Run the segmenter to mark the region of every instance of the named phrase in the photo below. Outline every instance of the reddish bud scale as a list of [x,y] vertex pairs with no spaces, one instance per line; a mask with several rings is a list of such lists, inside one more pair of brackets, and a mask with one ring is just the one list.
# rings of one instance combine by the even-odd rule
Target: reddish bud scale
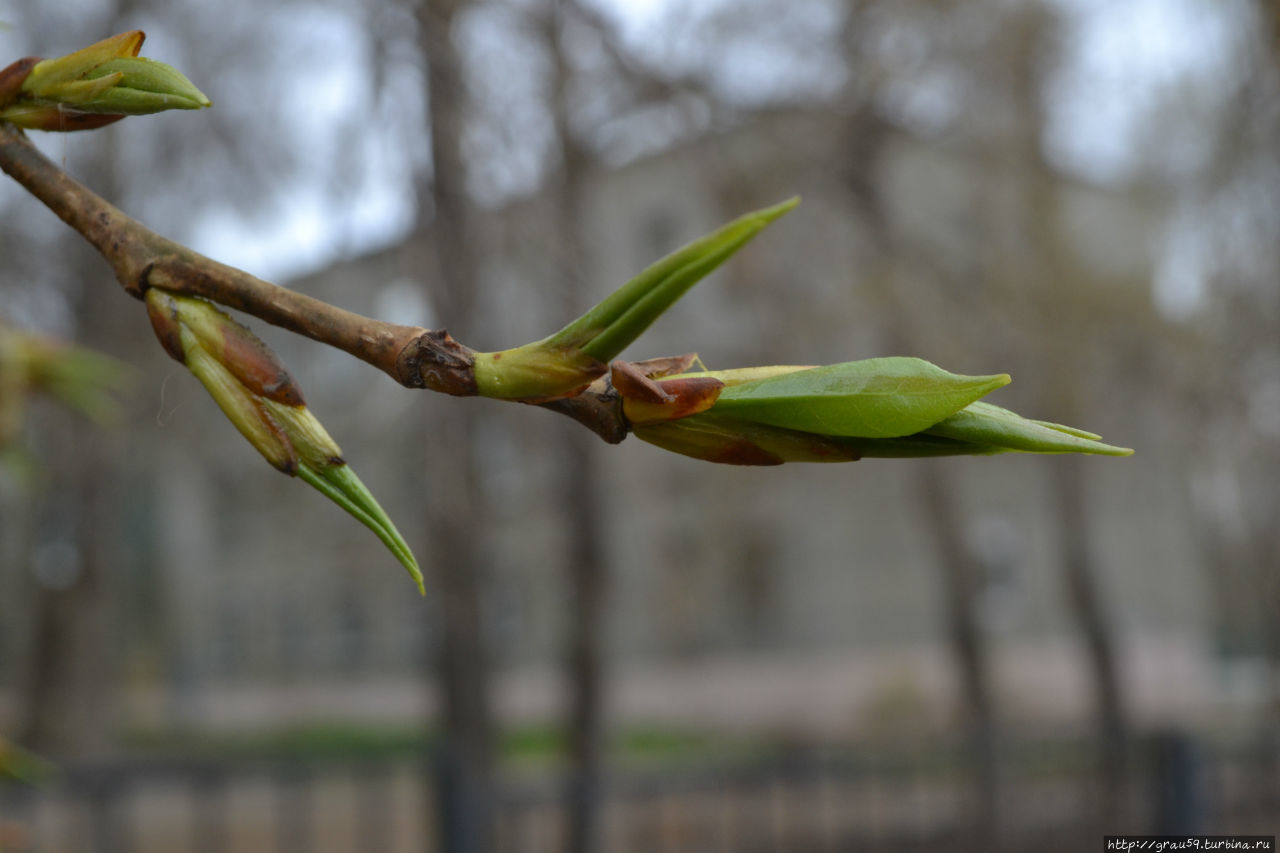
[[145,303],[148,315],[156,335],[165,350],[172,358],[180,363],[185,364],[186,360],[181,341],[180,322],[177,317],[177,305],[171,300],[146,299]]
[[35,65],[42,60],[38,57],[25,57],[14,62],[0,71],[0,109],[8,106],[16,101],[21,93],[21,86]]
[[98,129],[125,118],[123,114],[99,114],[82,112],[55,105],[33,107],[21,110],[21,120],[17,121],[17,116],[12,116],[23,128],[51,132],[71,132]]
[[785,460],[745,439],[741,439],[710,450],[704,458],[714,463],[744,466],[774,466],[783,464]]
[[753,423],[708,413],[686,419],[642,425],[635,428],[634,433],[638,438],[673,452],[712,462],[737,465],[777,465],[786,462],[840,462],[855,461],[861,458],[861,448],[853,441]]
[[707,410],[713,405],[725,386],[723,382],[711,377],[677,377],[666,379],[651,378],[687,365],[693,357],[679,357],[675,359],[657,359],[636,364],[619,360],[612,363],[610,369],[610,380],[623,401],[623,413],[631,424],[636,425],[664,422],[688,417]]
[[251,392],[284,405],[299,406],[305,405],[301,392],[286,368],[256,335],[246,328],[228,318],[229,322],[222,326],[222,362]]
[[698,356],[695,352],[677,356],[659,357],[632,363],[643,375],[652,379],[656,379],[684,373],[698,361]]
[[264,452],[262,448],[257,448],[272,466],[288,476],[296,476],[299,463],[298,453],[286,431],[262,402],[246,395],[246,400],[252,407],[257,416],[258,421],[267,429],[279,445],[275,453]]
[[667,400],[657,401],[633,398],[621,390],[624,414],[632,424],[655,423],[682,419],[706,411],[712,407],[724,387],[724,383],[709,377],[661,380],[658,384]]

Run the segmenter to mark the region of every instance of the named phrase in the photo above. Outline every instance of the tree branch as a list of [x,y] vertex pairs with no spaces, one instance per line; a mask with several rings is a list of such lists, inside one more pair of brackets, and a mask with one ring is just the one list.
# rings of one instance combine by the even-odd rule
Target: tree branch
[[[93,245],[110,265],[124,290],[139,300],[152,285],[183,294],[201,297],[342,350],[380,369],[402,385],[461,396],[475,396],[474,351],[455,340],[445,331],[390,323],[353,313],[306,295],[257,278],[241,270],[210,259],[147,228],[69,176],[34,147],[21,130],[5,122],[0,122],[0,167]],[[574,418],[612,444],[622,440],[628,430],[615,395],[606,387],[591,389],[570,405],[563,402],[546,406]]]

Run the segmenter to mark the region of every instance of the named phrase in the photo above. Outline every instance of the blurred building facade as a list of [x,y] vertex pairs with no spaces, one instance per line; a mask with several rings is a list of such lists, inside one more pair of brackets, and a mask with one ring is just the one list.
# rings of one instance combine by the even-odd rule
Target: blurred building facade
[[[1088,501],[1087,528],[1058,530],[1048,460],[1017,456],[735,470],[675,457],[633,439],[596,449],[607,477],[610,656],[621,668],[614,701],[623,713],[723,716],[754,707],[773,722],[856,727],[916,713],[924,726],[946,722],[951,693],[936,550],[913,483],[921,465],[951,477],[968,544],[983,569],[978,613],[994,650],[1000,695],[1014,714],[1033,720],[1078,719],[1089,712],[1086,681],[1057,568],[1062,537],[1087,537],[1137,713],[1155,717],[1214,711],[1216,623],[1179,468],[1178,401],[1152,383],[1149,366],[1126,357],[1162,328],[1152,306],[1153,251],[1167,212],[1159,199],[1053,179],[1040,200],[1060,269],[1053,282],[1014,279],[1011,260],[1037,251],[1003,226],[1025,202],[996,150],[893,132],[867,167],[884,218],[874,223],[849,198],[847,117],[829,112],[791,111],[759,117],[591,177],[581,229],[592,265],[583,275],[600,297],[662,254],[742,212],[799,193],[805,202],[658,322],[627,355],[638,358],[697,351],[709,367],[828,362],[892,354],[917,354],[960,373],[1011,372],[1015,383],[996,400],[1037,418],[1063,372],[1075,375],[1073,419],[1139,452],[1128,460],[1080,458]],[[154,423],[131,423],[132,440],[146,449],[129,535],[140,566],[116,606],[128,624],[116,653],[129,685],[128,718],[141,725],[247,723],[280,715],[409,717],[428,701],[419,678],[433,641],[433,601],[422,601],[372,536],[309,490],[269,471],[157,348],[142,382],[165,389]],[[438,399],[407,391],[347,356],[252,324],[290,364],[318,415],[412,544],[420,547],[433,457],[451,450],[432,441],[432,420],[445,406],[483,406],[483,483],[493,513],[476,530],[493,569],[485,605],[505,706],[514,713],[552,713],[557,704],[552,666],[563,642],[566,517],[557,502],[556,433],[581,427],[549,413],[481,400]],[[532,196],[485,216],[482,328],[449,330],[478,349],[500,349],[544,336],[564,323],[544,199]],[[290,282],[291,287],[358,312],[404,323],[450,327],[430,305],[430,232]],[[11,689],[18,679],[23,613],[0,614],[0,674]],[[709,707],[708,661],[724,681],[723,707]],[[1,541],[11,542],[23,519],[9,515]],[[811,701],[796,693],[827,685]],[[885,233],[896,254],[883,260]]]

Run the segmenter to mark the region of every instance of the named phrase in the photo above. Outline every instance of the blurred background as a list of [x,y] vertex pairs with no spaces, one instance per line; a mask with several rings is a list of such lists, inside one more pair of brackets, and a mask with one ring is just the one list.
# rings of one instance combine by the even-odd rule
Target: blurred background
[[0,734],[58,766],[26,783],[0,781],[0,849],[52,851],[619,851],[1096,849],[1104,832],[1265,832],[1280,828],[1280,149],[1280,9],[1271,0],[645,0],[364,0],[356,2],[0,2],[0,65],[24,55],[58,56],[126,28],[147,31],[146,55],[178,66],[213,99],[215,109],[129,120],[92,134],[31,134],[49,157],[135,217],[217,259],[363,314],[448,330],[478,350],[504,349],[549,334],[661,255],[740,213],[800,193],[805,202],[682,301],[625,355],[634,359],[696,351],[710,368],[913,354],[960,373],[1014,375],[994,400],[1029,416],[1082,426],[1137,451],[1131,459],[1014,456],[735,470],[668,455],[633,438],[614,448],[548,411],[408,391],[352,358],[250,321],[292,368],[314,410],[408,539],[428,573],[424,600],[373,536],[311,490],[273,473],[224,421],[198,384],[157,346],[144,314],[82,240],[10,180],[0,182],[0,314],[14,328],[89,347],[127,364],[132,378],[107,426],[10,386],[0,404],[9,425],[0,476]]

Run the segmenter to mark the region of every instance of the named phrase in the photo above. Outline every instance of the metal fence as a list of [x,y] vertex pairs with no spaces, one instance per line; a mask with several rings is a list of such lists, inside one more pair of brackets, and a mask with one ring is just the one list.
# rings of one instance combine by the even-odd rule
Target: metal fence
[[[1110,790],[1099,784],[1102,756],[1085,742],[1046,741],[1005,744],[999,752],[997,825],[985,825],[972,754],[958,746],[912,745],[792,750],[665,769],[613,773],[605,788],[602,850],[614,853],[712,853],[716,851],[834,851],[1101,850],[1104,833],[1227,833],[1275,835],[1280,825],[1280,754],[1273,740],[1229,749],[1180,735],[1144,738],[1125,755],[1123,787]],[[0,850],[27,853],[311,853],[377,851],[422,853],[434,849],[435,821],[431,761],[420,756],[398,759],[261,762],[204,759],[128,760],[65,767],[53,782],[37,788],[0,787]],[[514,853],[539,853],[563,849],[562,790],[552,773],[505,778],[497,804],[499,850]]]

